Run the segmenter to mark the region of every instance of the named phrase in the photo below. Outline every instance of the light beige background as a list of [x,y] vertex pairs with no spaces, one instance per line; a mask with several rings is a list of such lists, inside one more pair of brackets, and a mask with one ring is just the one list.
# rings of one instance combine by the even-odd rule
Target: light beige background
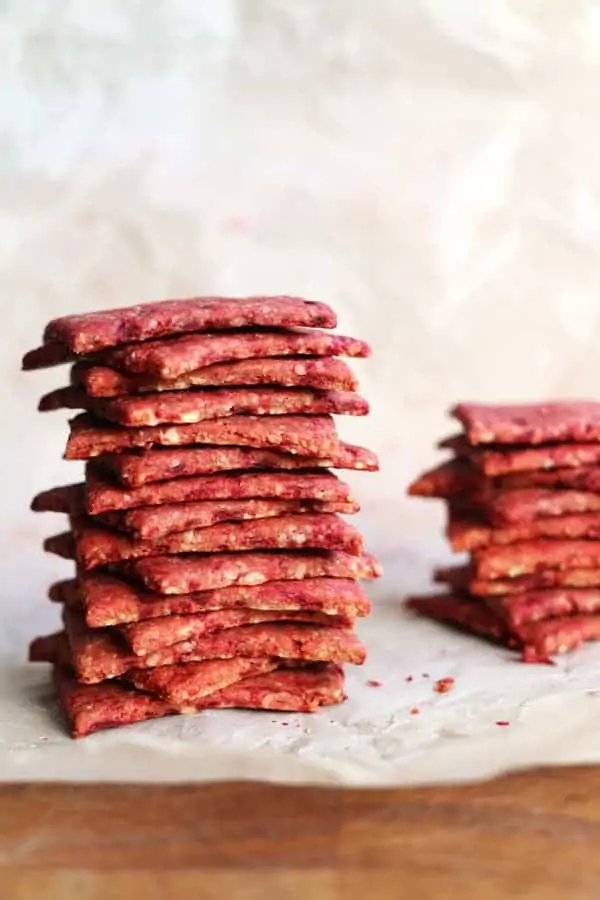
[[49,625],[56,615],[43,601],[44,585],[66,567],[43,556],[38,543],[60,523],[27,512],[31,493],[56,482],[78,479],[78,466],[61,463],[66,416],[36,417],[36,396],[65,377],[61,372],[19,375],[20,354],[38,342],[45,320],[59,314],[173,296],[286,292],[329,301],[339,310],[341,330],[370,339],[375,356],[357,367],[374,410],[370,419],[342,422],[343,436],[374,446],[381,453],[382,474],[356,477],[364,508],[362,522],[374,548],[393,564],[382,590],[398,598],[411,583],[425,580],[430,559],[443,552],[438,511],[403,497],[407,481],[435,459],[433,440],[452,429],[443,412],[455,399],[521,399],[567,395],[600,396],[600,81],[600,7],[591,0],[458,0],[407,2],[400,0],[152,0],[5,0],[0,5],[0,386],[3,430],[0,459],[4,532],[0,550],[5,648],[17,660],[29,631]]

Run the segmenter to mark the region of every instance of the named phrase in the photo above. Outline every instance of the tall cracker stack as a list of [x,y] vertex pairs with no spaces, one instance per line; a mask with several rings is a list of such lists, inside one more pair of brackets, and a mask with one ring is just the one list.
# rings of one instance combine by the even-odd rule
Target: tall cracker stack
[[357,381],[342,357],[367,357],[371,351],[365,342],[322,331],[336,327],[336,314],[326,305],[289,297],[239,299],[202,298],[158,303],[58,319],[46,326],[43,345],[24,356],[26,371],[72,362],[70,386],[46,395],[39,408],[85,410],[71,421],[65,458],[86,461],[85,482],[51,489],[34,498],[33,510],[66,513],[70,530],[47,540],[45,550],[75,562],[77,577],[51,586],[50,599],[62,604],[64,629],[31,642],[30,659],[52,663],[58,693],[74,736],[172,714],[227,707],[308,712],[344,700],[344,663],[362,664],[366,651],[352,628],[371,608],[357,581],[381,574],[377,562],[363,550],[362,536],[339,515],[359,510],[349,488],[331,469],[377,470],[374,453],[339,441],[332,414],[366,415],[369,405],[356,393]]
[[443,499],[448,506],[447,535],[453,551],[470,553],[468,564],[436,571],[434,580],[447,586],[443,593],[408,599],[409,607],[423,615],[452,624],[503,643],[520,651],[525,662],[549,662],[553,656],[573,649],[585,641],[600,639],[600,402],[559,402],[514,406],[460,404],[451,411],[465,431],[440,442],[440,448],[451,450],[454,457],[420,476],[409,488],[410,495]]

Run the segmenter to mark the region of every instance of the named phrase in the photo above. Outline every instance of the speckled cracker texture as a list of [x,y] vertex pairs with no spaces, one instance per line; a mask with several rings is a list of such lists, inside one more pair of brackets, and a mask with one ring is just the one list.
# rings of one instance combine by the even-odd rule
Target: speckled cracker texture
[[547,443],[580,442],[600,442],[600,403],[587,401],[575,402],[562,401],[538,404],[504,405],[490,405],[462,403],[452,409],[451,414],[461,422],[471,444],[516,444],[535,445]]

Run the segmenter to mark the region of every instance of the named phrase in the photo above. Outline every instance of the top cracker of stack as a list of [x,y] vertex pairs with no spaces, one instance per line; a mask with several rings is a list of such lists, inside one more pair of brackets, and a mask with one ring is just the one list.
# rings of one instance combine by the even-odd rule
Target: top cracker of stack
[[343,662],[362,663],[366,652],[352,630],[356,618],[368,614],[369,603],[356,580],[379,575],[377,562],[363,551],[362,537],[338,515],[359,509],[348,486],[327,469],[378,469],[377,458],[369,450],[341,443],[330,414],[366,415],[369,406],[356,393],[357,381],[341,356],[368,356],[366,343],[315,329],[336,327],[336,316],[327,305],[286,297],[241,300],[210,298],[165,302],[58,319],[46,326],[43,346],[25,355],[23,367],[30,370],[72,361],[71,385],[43,397],[39,409],[84,409],[71,423],[66,458],[87,460],[85,483],[50,489],[34,499],[34,510],[61,512],[69,516],[70,530],[47,540],[45,549],[76,562],[76,579],[52,586],[49,596],[63,605],[64,631],[33,641],[29,656],[54,664],[56,683],[74,735],[163,715],[227,706],[307,711],[343,699]]
[[451,411],[465,431],[442,441],[439,447],[453,451],[452,459],[423,474],[409,488],[410,495],[443,499],[448,506],[447,533],[453,551],[470,553],[468,565],[437,571],[436,580],[447,585],[446,593],[409,599],[409,606],[424,615],[449,622],[500,641],[520,650],[526,661],[548,661],[551,656],[571,650],[583,642],[600,638],[600,402],[562,402],[511,406],[460,404]]

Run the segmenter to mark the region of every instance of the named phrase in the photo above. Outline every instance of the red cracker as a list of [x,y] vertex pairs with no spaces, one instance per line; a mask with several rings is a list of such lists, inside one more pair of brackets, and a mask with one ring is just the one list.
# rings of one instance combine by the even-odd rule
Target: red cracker
[[135,429],[102,425],[87,415],[80,415],[70,422],[71,431],[66,450],[65,459],[89,459],[107,453],[111,454],[134,449],[149,449],[155,446],[183,446],[195,444],[227,445],[274,449],[305,456],[326,456],[339,452],[339,441],[333,419],[327,416],[233,416],[228,418],[201,422],[191,425],[175,425]]
[[361,579],[378,577],[381,573],[381,568],[374,558],[367,553],[359,557],[339,551],[315,551],[307,553],[280,552],[229,553],[205,555],[150,557],[121,564],[115,570],[140,582],[148,589],[163,594],[185,594],[230,587],[236,585],[250,587],[273,581],[301,580],[307,578],[332,577]]
[[452,515],[447,528],[447,533],[452,549],[456,552],[471,552],[494,545],[502,545],[533,540],[537,538],[576,539],[589,538],[600,540],[600,513],[587,513],[580,515],[549,517],[498,528],[493,527],[486,523],[473,517],[469,518],[465,515],[458,516]]
[[314,548],[328,550],[341,550],[358,556],[362,551],[362,537],[358,531],[338,516],[331,514],[289,516],[234,523],[227,523],[166,536],[156,543],[145,543],[133,540],[121,533],[97,526],[89,519],[80,518],[71,520],[76,562],[84,571],[127,560],[171,554],[210,553],[276,549]]
[[224,522],[232,522],[306,513],[329,513],[352,514],[358,511],[358,503],[329,503],[316,500],[289,500],[252,498],[239,500],[207,500],[194,503],[169,504],[126,511],[106,512],[99,517],[102,523],[125,532],[142,541],[156,542],[168,535],[199,528],[205,528]]
[[515,578],[536,573],[541,570],[554,569],[564,570],[575,569],[600,569],[600,542],[580,540],[547,540],[539,539],[519,543],[508,546],[493,546],[477,551],[474,555],[474,567],[475,577],[479,580],[493,580],[501,578]]
[[483,447],[468,450],[470,461],[489,477],[493,477],[515,473],[551,471],[557,469],[577,468],[587,466],[597,466],[600,462],[600,443],[570,443],[566,444],[548,445],[529,447],[487,449]]
[[80,363],[73,367],[71,377],[72,385],[85,388],[88,396],[96,398],[110,398],[130,394],[184,390],[201,387],[272,385],[284,387],[305,387],[323,390],[358,390],[358,381],[347,364],[341,360],[332,358],[292,357],[288,358],[252,359],[211,365],[170,380],[162,380],[155,377],[127,375],[111,368]]
[[163,648],[237,627],[272,622],[306,623],[306,624],[339,628],[349,628],[354,622],[342,616],[331,616],[308,610],[295,611],[238,609],[220,610],[187,616],[170,616],[152,619],[142,622],[120,626],[119,630],[132,652],[140,656],[159,651]]
[[579,468],[558,468],[548,471],[521,472],[507,475],[501,479],[501,486],[505,488],[563,488],[583,491],[598,492],[600,488],[600,467],[581,467]]
[[104,363],[120,371],[170,381],[216,364],[258,358],[297,356],[335,357],[339,356],[358,357],[369,357],[371,350],[367,343],[353,338],[316,331],[248,331],[210,334],[193,334],[169,340],[153,341],[130,345],[104,354]]
[[537,445],[546,443],[581,442],[600,442],[600,403],[587,401],[571,402],[564,401],[538,404],[506,405],[489,405],[465,403],[457,405],[450,413],[461,422],[472,445],[485,444],[514,444]]
[[435,498],[446,498],[464,494],[473,495],[478,495],[486,490],[487,486],[481,475],[468,461],[459,459],[452,459],[422,474],[408,487],[408,495]]
[[[344,701],[344,681],[342,669],[333,665],[284,670],[244,679],[215,693],[182,711],[190,713],[209,708],[229,708],[264,709],[293,712],[313,712],[321,706],[334,704]],[[55,681],[62,705],[70,725],[73,737],[80,738],[100,730],[127,725],[176,713],[180,711],[152,695],[129,688],[117,682],[98,685],[80,685],[64,670],[56,668]]]
[[600,512],[600,495],[590,492],[566,490],[554,490],[539,488],[522,488],[524,489],[504,490],[491,493],[481,504],[481,509],[492,524],[499,526],[522,524],[540,518]]
[[592,615],[600,612],[600,589],[584,589],[555,588],[551,589],[530,591],[519,594],[487,598],[486,603],[513,628],[522,625],[547,619],[560,618],[577,615]]
[[335,328],[337,323],[335,314],[328,305],[287,296],[276,297],[234,298],[207,297],[165,301],[63,317],[50,322],[44,332],[44,344],[60,344],[75,354],[87,354],[110,347],[176,334],[248,327],[295,327],[299,326]]
[[283,659],[328,662],[362,664],[366,655],[363,645],[355,634],[347,629],[291,623],[249,625],[232,628],[158,649],[143,656],[137,656],[130,651],[121,635],[110,630],[91,630],[85,624],[81,616],[66,608],[63,614],[77,678],[84,683],[98,683],[104,680],[119,677],[135,668],[151,668],[179,663],[202,661],[206,659],[223,659],[241,657],[279,657]]
[[189,708],[205,697],[247,678],[254,678],[282,667],[282,662],[274,658],[257,659],[247,658],[221,660],[209,660],[202,662],[160,667],[161,668],[133,670],[127,674],[127,681],[138,689],[155,695],[177,709]]
[[367,449],[341,442],[337,451],[326,457],[304,457],[272,450],[247,447],[201,447],[149,450],[144,453],[122,453],[106,455],[99,458],[98,462],[115,476],[124,487],[133,488],[174,478],[216,473],[222,471],[261,469],[282,469],[286,470],[303,469],[333,468],[376,471],[378,467],[377,455]]
[[330,472],[240,472],[182,478],[127,490],[115,485],[108,480],[95,468],[88,466],[86,476],[88,514],[95,515],[112,511],[183,502],[196,502],[200,500],[266,498],[293,499],[312,499],[327,502],[354,503],[349,486]]
[[351,619],[368,615],[370,611],[370,603],[364,592],[356,582],[349,577],[321,577],[284,581],[274,581],[254,586],[235,586],[189,594],[167,595],[149,592],[116,577],[95,572],[81,574],[78,581],[61,582],[51,588],[51,599],[69,605],[82,604],[88,626],[95,628],[136,622],[158,617],[177,615],[192,615],[210,611],[242,608],[285,611],[306,610],[341,616]]
[[63,513],[76,516],[85,514],[86,507],[85,500],[85,486],[82,482],[54,488],[37,494],[32,501],[31,509],[37,512],[48,512]]
[[141,428],[172,424],[190,424],[240,415],[292,415],[305,414],[318,415],[329,414],[368,415],[369,407],[367,401],[352,391],[321,391],[298,388],[256,387],[218,388],[124,396],[106,400],[89,398],[83,390],[70,387],[54,391],[42,398],[39,407],[40,411],[48,411],[62,408],[83,409],[102,419],[130,428]]

